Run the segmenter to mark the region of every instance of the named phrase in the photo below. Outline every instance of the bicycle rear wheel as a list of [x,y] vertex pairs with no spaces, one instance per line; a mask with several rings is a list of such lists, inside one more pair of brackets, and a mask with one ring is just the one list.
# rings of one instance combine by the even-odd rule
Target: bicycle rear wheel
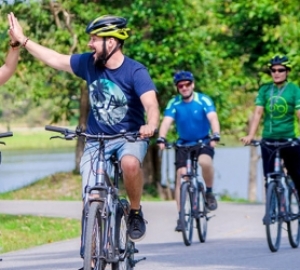
[[183,239],[186,246],[187,246],[191,245],[192,241],[193,233],[193,217],[192,210],[193,198],[193,194],[189,189],[190,184],[188,181],[184,181],[181,185],[180,192],[180,215],[179,215],[182,228]]
[[84,257],[84,270],[91,270],[91,267],[94,267],[94,269],[104,270],[106,266],[106,262],[103,256],[103,241],[104,225],[104,221],[101,215],[101,203],[94,201],[90,204],[87,221],[85,240]]
[[122,199],[118,207],[116,215],[115,232],[115,244],[118,251],[119,256],[120,260],[116,263],[112,263],[112,270],[132,270],[134,266],[134,243],[129,240],[127,232],[127,214],[129,210],[129,205],[128,200]]
[[300,212],[299,199],[298,194],[296,190],[289,187],[289,221],[287,222],[288,232],[288,236],[291,247],[296,248],[299,246],[300,238],[300,225],[299,227],[300,219]]
[[276,186],[275,182],[271,182],[268,186],[267,191],[266,209],[266,213],[264,218],[264,222],[266,227],[266,232],[268,245],[271,251],[275,252],[279,249],[281,237],[281,232],[282,218],[280,215],[280,199],[278,194],[276,190]]
[[198,211],[196,214],[196,225],[200,242],[205,242],[207,233],[207,220],[205,204],[205,193],[204,186],[200,181],[198,184],[198,202],[197,200]]

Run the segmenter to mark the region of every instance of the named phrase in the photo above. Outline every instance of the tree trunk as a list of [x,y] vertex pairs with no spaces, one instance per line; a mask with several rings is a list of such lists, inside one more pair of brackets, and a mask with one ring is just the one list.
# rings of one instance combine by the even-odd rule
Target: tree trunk
[[249,179],[248,194],[248,198],[250,202],[255,202],[257,199],[256,194],[257,196],[257,166],[259,158],[259,156],[257,153],[257,148],[253,146],[251,146],[250,149],[250,164]]
[[[82,84],[81,87],[80,105],[79,110],[80,110],[79,121],[78,126],[84,130],[86,129],[86,123],[89,110],[88,91],[85,84]],[[75,173],[79,173],[80,167],[80,160],[83,153],[84,145],[84,138],[80,137],[77,141],[76,148],[75,170]]]
[[157,190],[159,197],[165,200],[170,200],[174,199],[174,192],[169,188],[171,187],[162,187],[160,183],[161,177],[161,159],[157,145],[153,144],[151,145],[150,145],[144,160],[143,165],[143,169],[144,179],[145,189],[149,185],[157,189]]

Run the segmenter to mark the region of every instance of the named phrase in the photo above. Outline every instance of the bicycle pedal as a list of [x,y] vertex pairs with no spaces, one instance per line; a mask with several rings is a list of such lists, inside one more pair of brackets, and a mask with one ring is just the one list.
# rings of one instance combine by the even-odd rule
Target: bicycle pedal
[[208,217],[207,215],[206,217],[207,221],[208,221],[212,218],[216,216],[217,215],[213,215]]
[[134,265],[135,265],[141,261],[146,260],[146,257],[142,257],[142,258],[135,260],[134,261]]

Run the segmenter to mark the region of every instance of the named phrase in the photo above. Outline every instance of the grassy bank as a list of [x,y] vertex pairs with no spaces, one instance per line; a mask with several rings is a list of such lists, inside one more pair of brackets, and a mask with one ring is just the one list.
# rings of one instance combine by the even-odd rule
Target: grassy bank
[[43,129],[42,127],[38,129],[33,129],[15,130],[17,131],[12,130],[14,136],[5,138],[0,139],[0,140],[5,142],[7,146],[2,146],[1,148],[17,150],[37,149],[70,148],[74,148],[76,144],[76,140],[70,141],[59,139],[54,139],[50,140],[50,137],[60,135],[59,133],[50,132]]
[[52,218],[36,216],[17,216],[0,214],[0,252],[3,253],[45,244],[68,239],[80,236],[80,221],[74,219],[58,218]]

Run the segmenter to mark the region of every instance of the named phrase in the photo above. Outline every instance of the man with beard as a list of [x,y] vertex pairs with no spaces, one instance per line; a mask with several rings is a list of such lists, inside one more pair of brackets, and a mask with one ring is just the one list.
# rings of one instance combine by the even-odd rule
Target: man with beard
[[[116,154],[120,161],[123,174],[125,188],[130,201],[131,210],[129,216],[129,236],[132,241],[139,241],[144,237],[146,228],[140,204],[143,187],[142,170],[142,163],[148,148],[149,139],[158,127],[159,121],[159,111],[155,86],[151,79],[147,70],[141,63],[129,58],[122,53],[122,47],[130,29],[126,27],[127,22],[125,18],[109,15],[101,16],[90,22],[86,28],[86,33],[90,35],[88,45],[92,52],[69,55],[64,55],[36,43],[24,35],[22,29],[15,16],[11,13],[9,21],[15,25],[12,32],[14,37],[32,55],[52,68],[69,72],[87,81],[91,109],[88,116],[86,133],[91,134],[106,134],[110,135],[117,134],[122,130],[130,132],[140,132],[142,138],[134,143],[128,142],[124,139],[116,139],[107,143],[105,157],[108,161],[112,154]],[[97,157],[95,149],[99,143],[92,141],[86,141],[84,153],[81,159],[81,171],[83,183],[83,197],[84,195],[84,187],[91,176],[90,172],[94,162],[93,157]],[[145,123],[145,111],[147,118],[147,123]]]
[[[162,151],[164,149],[166,140],[165,138],[172,123],[175,122],[179,138],[177,143],[181,145],[196,145],[199,140],[207,142],[207,146],[196,150],[195,154],[197,155],[199,164],[202,169],[202,175],[206,185],[206,207],[210,210],[215,210],[217,207],[217,202],[213,193],[213,183],[214,173],[213,164],[214,148],[220,139],[220,127],[218,117],[212,100],[206,95],[194,91],[195,84],[193,74],[188,71],[180,71],[174,74],[173,80],[179,94],[169,101],[164,113],[164,117],[159,130],[159,137],[157,141]],[[175,196],[178,212],[180,212],[180,184],[181,175],[186,174],[186,164],[187,154],[184,148],[176,151],[176,168],[177,172],[176,183]],[[183,231],[178,218],[175,231]],[[212,130],[212,135],[209,134]]]

